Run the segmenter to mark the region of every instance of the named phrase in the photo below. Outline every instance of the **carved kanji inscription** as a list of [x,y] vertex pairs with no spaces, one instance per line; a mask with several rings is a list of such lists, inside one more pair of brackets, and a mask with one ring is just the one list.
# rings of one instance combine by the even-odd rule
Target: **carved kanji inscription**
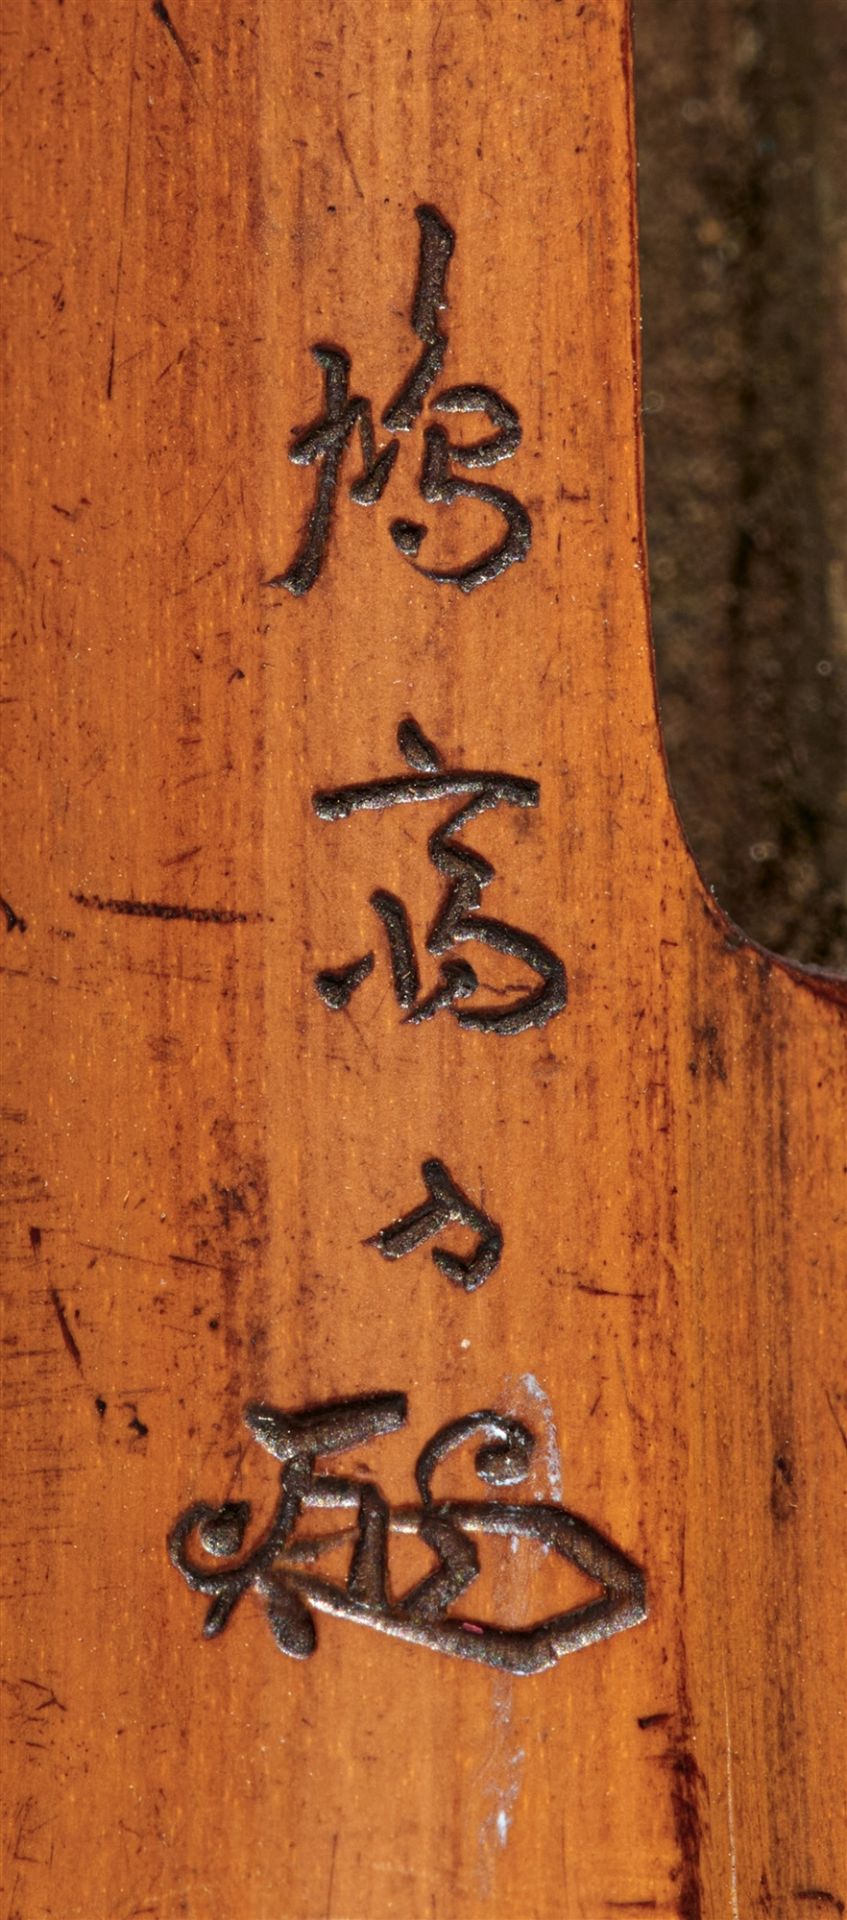
[[[317,792],[312,802],[319,819],[336,823],[359,811],[377,811],[458,796],[462,804],[429,836],[428,857],[446,882],[441,905],[425,942],[428,953],[441,959],[459,944],[475,941],[524,964],[540,983],[503,1006],[468,1007],[480,984],[474,967],[459,957],[444,958],[439,982],[433,991],[421,996],[419,969],[410,919],[403,901],[383,888],[376,888],[369,900],[385,931],[395,995],[406,1024],[420,1024],[449,1009],[461,1028],[509,1036],[546,1025],[567,1006],[567,982],[564,964],[544,941],[506,922],[479,913],[483,890],[496,878],[495,870],[482,855],[458,843],[458,835],[483,812],[502,806],[537,808],[541,793],[537,782],[502,772],[444,769],[438,751],[412,719],[405,720],[398,729],[397,742],[413,774]],[[370,952],[356,961],[318,972],[315,987],[328,1007],[340,1011],[373,969],[374,957]]]
[[[440,1428],[419,1454],[415,1468],[419,1504],[391,1508],[374,1480],[317,1473],[317,1461],[395,1432],[405,1424],[408,1401],[403,1393],[383,1393],[291,1414],[260,1403],[245,1408],[245,1423],[259,1443],[280,1463],[279,1492],[271,1523],[256,1545],[240,1559],[251,1517],[249,1502],[231,1500],[218,1507],[196,1502],[179,1516],[169,1538],[170,1557],[190,1588],[208,1599],[203,1634],[214,1638],[226,1628],[237,1605],[252,1588],[260,1597],[279,1650],[294,1658],[309,1658],[318,1644],[313,1614],[319,1611],[436,1651],[526,1676],[553,1667],[562,1656],[638,1624],[646,1617],[646,1587],[640,1568],[585,1521],[556,1504],[438,1499],[432,1480],[439,1464],[469,1441],[481,1440],[475,1456],[476,1475],[490,1488],[513,1487],[526,1479],[534,1447],[534,1436],[522,1422],[491,1410],[477,1410]],[[527,1542],[537,1542],[580,1570],[603,1589],[600,1597],[525,1625],[493,1624],[451,1612],[476,1579],[481,1567],[477,1542],[493,1536],[506,1537],[516,1552]],[[414,1533],[435,1555],[435,1567],[403,1593],[393,1592],[388,1559],[391,1536]],[[306,1515],[317,1510],[352,1514],[352,1519],[333,1533],[299,1532]],[[352,1548],[346,1581],[316,1571],[321,1557],[345,1542]],[[206,1559],[191,1552],[195,1539]]]
[[[418,483],[423,501],[448,507],[463,498],[496,509],[506,526],[501,539],[457,568],[415,567],[425,578],[440,584],[453,584],[466,593],[496,578],[527,555],[531,544],[531,517],[515,495],[499,487],[464,477],[470,471],[494,466],[515,454],[521,442],[521,427],[516,409],[490,386],[478,382],[445,388],[430,403],[433,412],[443,414],[481,414],[494,430],[472,443],[453,443],[441,423],[428,424]],[[342,347],[318,343],[311,349],[324,378],[323,412],[308,428],[296,435],[288,455],[294,464],[318,469],[313,504],[299,550],[289,567],[266,583],[299,596],[311,591],[325,562],[344,454],[358,432],[362,464],[349,486],[349,497],[360,506],[371,506],[382,499],[401,445],[395,437],[378,449],[370,400],[350,392],[350,357]],[[446,307],[446,275],[455,244],[455,232],[434,207],[422,204],[415,210],[420,232],[418,277],[411,318],[423,349],[401,389],[383,411],[381,424],[393,434],[410,432],[442,370],[449,342],[439,320]],[[389,528],[397,551],[414,564],[428,531],[425,524],[396,519]]]

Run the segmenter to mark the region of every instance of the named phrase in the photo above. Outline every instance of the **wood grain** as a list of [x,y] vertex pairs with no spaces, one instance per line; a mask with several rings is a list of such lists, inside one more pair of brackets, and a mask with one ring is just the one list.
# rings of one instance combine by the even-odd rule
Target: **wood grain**
[[[654,705],[640,484],[630,51],[625,7],[560,4],[182,5],[86,10],[18,1],[7,8],[5,678],[8,783],[3,892],[22,921],[4,935],[7,1169],[4,1703],[14,1760],[4,1799],[8,1920],[388,1920],[388,1916],[592,1920],[611,1914],[823,1920],[847,1901],[842,1799],[845,1184],[843,985],[784,967],[730,928],[694,871],[669,796]],[[414,1455],[442,1422],[490,1405],[527,1420],[541,1439],[531,1492],[582,1514],[646,1570],[649,1619],[531,1679],[512,1678],[322,1617],[312,1660],[283,1659],[252,1596],[215,1643],[201,1638],[203,1607],[167,1563],[167,1530],[191,1500],[249,1497],[269,1513],[275,1474],[241,1423],[249,1399],[290,1407],[388,1389],[409,1394],[408,1428],[357,1456],[393,1502],[412,1500]],[[286,459],[292,431],[320,412],[316,341],[343,346],[378,418],[418,352],[410,323],[421,203],[453,226],[444,382],[486,382],[518,409],[524,441],[500,476],[533,516],[529,559],[471,595],[421,579],[388,537],[391,516],[426,519],[435,561],[454,565],[500,525],[489,508],[421,506],[418,426],[376,508],[352,503],[348,449],[324,572],[302,599],[262,586],[291,562],[316,479]],[[488,814],[470,836],[497,868],[489,912],[537,933],[567,964],[570,1004],[544,1029],[510,1038],[400,1023],[369,893],[389,887],[424,928],[440,897],[420,810],[319,821],[314,791],[401,773],[395,728],[412,713],[451,767],[497,768],[541,782],[537,811]],[[504,1227],[502,1264],[472,1297],[449,1284],[423,1249],[389,1265],[366,1240],[422,1197],[420,1162],[435,1154]],[[321,1004],[313,974],[373,947],[377,966],[343,1014]],[[548,1606],[556,1582],[546,1561],[531,1594],[506,1555],[490,1589],[501,1614]],[[153,902],[194,916],[116,912],[95,902]]]

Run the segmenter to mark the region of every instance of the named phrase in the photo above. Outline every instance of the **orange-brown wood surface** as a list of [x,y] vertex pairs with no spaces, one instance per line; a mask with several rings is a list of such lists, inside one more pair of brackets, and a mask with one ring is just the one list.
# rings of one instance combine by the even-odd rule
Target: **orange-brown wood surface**
[[[5,1920],[473,1920],[591,1920],[653,1912],[691,1920],[829,1920],[847,1901],[844,1823],[844,989],[791,971],[729,928],[692,867],[669,796],[653,696],[639,464],[634,179],[628,18],[621,0],[467,0],[83,6],[14,0],[6,9],[4,684],[8,795],[3,865],[7,1225],[5,1237]],[[205,1603],[168,1563],[167,1533],[191,1502],[247,1498],[269,1520],[278,1470],[242,1424],[249,1401],[291,1409],[392,1390],[409,1396],[406,1427],[324,1464],[371,1480],[395,1506],[415,1501],[414,1457],[442,1424],[481,1407],[519,1418],[539,1440],[522,1498],[580,1514],[646,1574],[648,1618],[531,1676],[512,1675],[320,1613],[312,1658],[285,1658],[252,1591],[216,1640],[202,1638]],[[497,869],[482,910],[540,938],[568,967],[567,1010],[515,1036],[463,1030],[451,1013],[403,1025],[370,893],[383,887],[407,903],[429,992],[441,964],[422,945],[445,886],[426,839],[455,802],[321,820],[315,791],[403,775],[397,725],[412,715],[451,769],[493,769],[541,782],[537,809],[490,811],[463,837]],[[411,327],[422,205],[453,228],[443,368],[375,506],[351,500],[359,447],[346,445],[321,576],[301,597],[271,586],[296,553],[321,469],[290,462],[291,433],[322,413],[316,342],[344,348],[376,423],[422,349]],[[529,557],[469,594],[425,578],[389,536],[396,516],[429,526],[417,566],[454,567],[502,537],[499,509],[420,499],[423,428],[439,421],[465,441],[491,428],[432,413],[439,390],[486,384],[518,412],[523,442],[507,463],[468,477],[506,487],[532,516]],[[449,1282],[425,1246],[390,1264],[368,1239],[421,1202],[426,1158],[437,1157],[505,1234],[500,1266],[473,1294]],[[469,1618],[523,1624],[584,1598],[585,1581],[561,1558],[490,1541]],[[376,965],[343,1011],[322,1002],[313,976],[373,949]],[[517,962],[471,942],[480,1005],[509,1005]],[[479,1496],[468,1449],[438,1470],[447,1493]]]

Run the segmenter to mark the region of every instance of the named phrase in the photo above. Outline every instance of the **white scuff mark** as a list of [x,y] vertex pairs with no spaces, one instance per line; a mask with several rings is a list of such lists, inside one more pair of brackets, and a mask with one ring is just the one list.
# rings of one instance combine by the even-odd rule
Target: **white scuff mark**
[[544,1460],[550,1497],[558,1503],[562,1498],[562,1484],[559,1443],[552,1405],[549,1397],[534,1374],[528,1372],[521,1376],[520,1384],[538,1407],[542,1417],[544,1433]]
[[737,1867],[732,1766],[732,1753],[726,1668],[724,1663],[723,1685],[724,1697],[727,1765],[727,1811],[731,1882],[731,1903],[733,1920],[741,1920],[738,1900]]
[[506,1849],[521,1787],[525,1750],[515,1745],[512,1724],[513,1677],[506,1674],[498,1674],[493,1683],[492,1714],[495,1730],[493,1749],[489,1755],[483,1791],[489,1806],[480,1831],[481,1875],[485,1897],[489,1895],[491,1887],[492,1852]]
[[[481,1891],[486,1900],[492,1896],[494,1864],[507,1848],[523,1781],[526,1753],[513,1722],[513,1676],[499,1672],[492,1681],[492,1742],[478,1774],[484,1808],[479,1835],[479,1872]],[[563,1490],[558,1436],[551,1400],[537,1377],[529,1371],[518,1378],[507,1376],[496,1405],[530,1426],[538,1441],[536,1460],[544,1480],[535,1497],[561,1503]],[[500,1565],[494,1596],[496,1617],[505,1621],[532,1617],[531,1561],[527,1558],[526,1543],[512,1535],[508,1559]],[[539,1542],[541,1552],[546,1555],[550,1547]]]
[[520,1772],[525,1755],[521,1748],[512,1756],[512,1765],[515,1771],[514,1776],[510,1781],[503,1794],[503,1804],[497,1809],[494,1823],[498,1841],[502,1849],[506,1847],[520,1788]]

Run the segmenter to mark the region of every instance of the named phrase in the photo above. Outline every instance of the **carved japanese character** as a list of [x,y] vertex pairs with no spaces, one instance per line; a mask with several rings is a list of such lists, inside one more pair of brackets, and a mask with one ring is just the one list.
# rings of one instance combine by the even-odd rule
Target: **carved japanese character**
[[[423,576],[440,584],[453,584],[467,593],[498,576],[529,553],[532,534],[530,516],[514,495],[501,488],[458,476],[455,470],[489,467],[514,456],[521,442],[521,426],[515,409],[489,386],[478,383],[447,388],[431,402],[434,413],[482,413],[496,430],[470,445],[452,443],[441,424],[426,427],[419,485],[424,501],[449,507],[458,499],[473,499],[500,512],[507,528],[500,542],[456,568],[415,567]],[[400,447],[396,437],[378,451],[370,401],[349,392],[350,357],[342,348],[318,343],[311,349],[324,377],[323,413],[294,439],[288,456],[294,464],[318,468],[312,508],[299,551],[290,566],[265,584],[299,595],[307,593],[316,582],[325,558],[345,450],[358,430],[362,457],[362,471],[349,483],[350,498],[362,507],[376,504],[385,490]],[[446,308],[446,276],[456,239],[453,230],[434,207],[422,205],[415,210],[420,230],[418,278],[411,319],[423,350],[401,388],[382,413],[382,424],[393,434],[409,432],[421,414],[428,395],[443,369],[448,343],[438,317]],[[428,530],[423,524],[395,519],[390,530],[396,549],[413,564]]]
[[[406,1396],[393,1392],[291,1414],[260,1403],[245,1408],[247,1428],[280,1465],[279,1497],[268,1529],[241,1559],[251,1514],[249,1503],[230,1501],[216,1508],[197,1502],[180,1515],[169,1536],[170,1557],[189,1587],[209,1600],[203,1632],[210,1638],[222,1633],[240,1600],[252,1589],[261,1597],[276,1644],[290,1657],[307,1658],[317,1646],[313,1613],[322,1612],[440,1652],[521,1675],[543,1672],[569,1653],[639,1624],[647,1615],[645,1579],[638,1566],[585,1521],[557,1505],[515,1501],[443,1499],[434,1496],[431,1479],[442,1462],[470,1440],[482,1440],[474,1458],[477,1476],[490,1488],[511,1488],[527,1478],[534,1446],[533,1434],[518,1420],[485,1408],[439,1428],[420,1454],[414,1471],[421,1503],[392,1508],[372,1480],[316,1473],[317,1460],[394,1432],[406,1422]],[[485,1622],[449,1612],[465,1595],[480,1571],[478,1540],[505,1537],[514,1549],[533,1541],[568,1561],[602,1589],[601,1596],[523,1626]],[[435,1568],[401,1594],[393,1593],[389,1561],[391,1538],[416,1534],[437,1558]],[[353,1513],[353,1521],[330,1533],[297,1533],[304,1515],[316,1510]],[[345,1543],[351,1547],[349,1570],[344,1580],[313,1571],[322,1557]],[[206,1558],[199,1561],[190,1549],[195,1537]],[[223,1559],[233,1563],[222,1569],[212,1564]]]
[[[474,941],[514,958],[538,975],[539,985],[504,1006],[466,1006],[480,985],[474,968],[462,958],[445,959],[437,986],[421,998],[419,972],[409,917],[402,901],[382,888],[372,892],[369,900],[385,930],[396,998],[408,1024],[419,1024],[448,1008],[462,1028],[509,1036],[544,1025],[564,1010],[568,994],[564,963],[537,937],[479,912],[483,890],[496,878],[495,870],[483,856],[457,842],[457,835],[479,815],[502,804],[523,808],[538,806],[540,794],[537,782],[502,773],[442,769],[439,754],[412,719],[404,721],[397,732],[398,743],[414,777],[382,780],[316,793],[312,802],[317,815],[325,821],[340,821],[361,810],[374,811],[461,795],[463,804],[429,837],[429,858],[446,882],[442,902],[426,941],[427,952],[440,959],[458,944]],[[346,1006],[354,990],[373,968],[372,953],[347,966],[321,971],[316,977],[316,988],[330,1009],[339,1010]]]
[[502,1253],[503,1235],[500,1227],[470,1201],[453,1180],[447,1169],[439,1159],[431,1158],[423,1163],[422,1170],[428,1196],[426,1201],[372,1236],[366,1244],[374,1245],[386,1259],[401,1259],[452,1224],[462,1225],[478,1235],[478,1243],[471,1257],[466,1259],[441,1248],[432,1249],[432,1261],[447,1278],[468,1293],[482,1285],[497,1268]]

